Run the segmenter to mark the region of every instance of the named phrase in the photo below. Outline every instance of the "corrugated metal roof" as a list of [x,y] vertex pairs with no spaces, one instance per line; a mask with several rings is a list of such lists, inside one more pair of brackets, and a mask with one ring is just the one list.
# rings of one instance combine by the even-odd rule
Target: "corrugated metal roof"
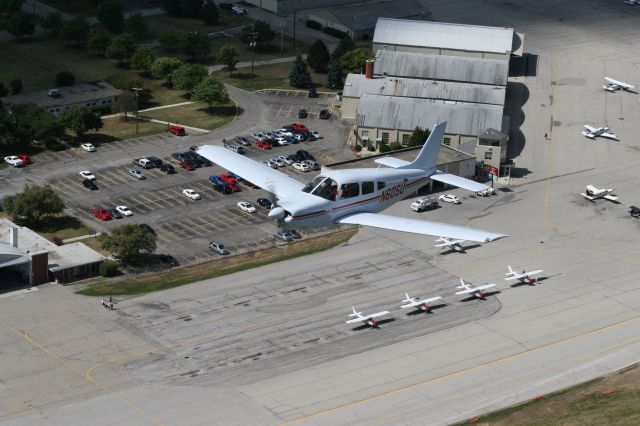
[[445,133],[470,136],[476,136],[488,128],[500,128],[502,123],[503,110],[502,106],[480,104],[458,103],[410,98],[364,94],[360,99],[356,115],[356,124],[360,127],[395,129],[409,131],[413,130],[418,126],[422,128],[432,128],[435,122],[449,121]]
[[379,44],[430,47],[456,50],[510,54],[512,49],[513,37],[513,28],[505,28],[424,21],[379,18],[376,25],[373,42]]
[[483,104],[504,105],[505,95],[505,86],[492,86],[469,83],[451,82],[395,77],[375,77],[368,80],[364,75],[356,74],[348,74],[343,91],[343,97],[352,97],[359,98],[365,93],[380,95],[417,98],[448,100]]
[[455,56],[428,54],[383,50],[379,50],[376,54],[374,69],[375,74],[426,79],[456,81],[484,84],[506,86],[507,82],[509,65],[507,60],[486,59]]

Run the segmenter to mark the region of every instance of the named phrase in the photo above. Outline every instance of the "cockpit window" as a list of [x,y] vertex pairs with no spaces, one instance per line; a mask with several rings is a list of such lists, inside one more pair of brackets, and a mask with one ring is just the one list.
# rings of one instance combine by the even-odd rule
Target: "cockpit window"
[[340,198],[343,198],[342,199],[355,197],[359,195],[359,191],[360,187],[359,183],[347,183],[341,185],[340,192],[341,193]]
[[315,178],[301,190],[304,192],[311,193],[322,181],[326,179],[326,177],[322,176],[318,176]]
[[[312,194],[323,198],[328,200],[335,201],[337,195],[338,189],[338,183],[331,179],[323,177],[321,182],[312,190]],[[316,178],[314,181],[318,179]]]
[[380,190],[384,188],[385,186],[385,182],[378,181],[377,184],[377,190]]
[[362,195],[370,194],[370,193],[374,192],[374,182],[362,182]]

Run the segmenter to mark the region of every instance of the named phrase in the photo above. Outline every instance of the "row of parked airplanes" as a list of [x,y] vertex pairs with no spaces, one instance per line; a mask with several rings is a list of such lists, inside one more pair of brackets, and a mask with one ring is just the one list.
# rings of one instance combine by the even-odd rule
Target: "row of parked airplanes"
[[[610,132],[609,126],[599,127],[595,127],[585,124],[582,133],[586,138],[595,139],[598,137],[602,137],[615,140],[618,140],[617,135]],[[613,92],[620,90],[635,93],[633,90],[634,86],[625,82],[616,80],[609,77],[604,77],[606,84],[602,86],[606,91]]]
[[[411,309],[429,313],[432,311],[432,307],[428,304],[443,299],[439,296],[427,298],[412,297],[405,291],[405,299],[402,300],[403,304],[399,308],[406,309]],[[367,326],[375,328],[379,325],[377,318],[390,315],[390,311],[383,311],[370,314],[364,314],[356,310],[355,306],[352,306],[353,313],[349,314],[350,319],[345,322],[348,324],[362,323]],[[460,285],[456,288],[461,290],[454,293],[457,295],[469,295],[473,298],[484,299],[486,295],[486,290],[497,286],[493,283],[476,286],[472,286],[466,283],[460,277]],[[524,271],[520,272],[514,271],[509,264],[505,280],[518,280],[519,284],[535,285],[536,276],[544,272],[544,270]]]

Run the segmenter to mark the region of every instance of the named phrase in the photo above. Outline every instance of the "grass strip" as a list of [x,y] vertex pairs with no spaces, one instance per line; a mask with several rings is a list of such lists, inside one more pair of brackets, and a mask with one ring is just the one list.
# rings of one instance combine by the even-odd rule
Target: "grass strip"
[[312,254],[332,248],[346,242],[357,232],[357,228],[350,228],[336,232],[291,243],[285,246],[275,247],[230,257],[219,259],[196,265],[176,269],[135,279],[116,280],[110,281],[104,280],[76,293],[90,296],[121,295],[134,295],[163,290],[202,280],[213,278],[269,264]]

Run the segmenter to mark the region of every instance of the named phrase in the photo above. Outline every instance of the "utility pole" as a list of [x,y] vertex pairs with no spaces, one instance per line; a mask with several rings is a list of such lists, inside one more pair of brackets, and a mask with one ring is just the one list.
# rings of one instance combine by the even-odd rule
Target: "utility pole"
[[284,28],[285,24],[284,20],[280,23],[281,29],[281,49],[281,56],[283,55],[284,47],[283,42]]
[[293,12],[293,40],[292,49],[295,55],[296,47],[296,9],[294,9]]
[[351,35],[352,40],[355,40],[353,29],[353,23],[355,16],[353,15],[352,14],[351,18],[350,33],[351,31],[350,37]]
[[251,60],[251,86],[253,89],[254,71],[254,58],[255,48],[257,43],[256,38],[258,33],[256,32],[253,32],[248,34],[251,38],[250,45],[252,53]]
[[139,100],[138,102],[139,95],[139,91],[143,90],[143,88],[133,87],[131,88],[134,92],[135,97],[136,101],[136,137],[138,136],[139,132]]

